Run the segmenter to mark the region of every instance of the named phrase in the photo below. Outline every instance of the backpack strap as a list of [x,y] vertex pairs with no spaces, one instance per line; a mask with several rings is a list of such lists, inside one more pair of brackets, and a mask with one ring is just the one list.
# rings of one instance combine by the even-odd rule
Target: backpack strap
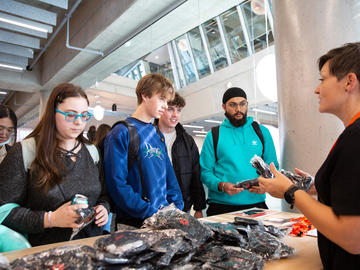
[[136,159],[140,176],[142,188],[142,198],[146,201],[148,202],[149,200],[146,195],[144,182],[141,164],[141,160],[139,154],[138,156],[138,152],[140,147],[140,140],[139,135],[136,128],[132,122],[126,120],[122,120],[115,123],[112,127],[112,130],[116,125],[120,124],[124,125],[128,130],[129,134],[129,138],[128,159],[128,169],[129,171],[132,167]]
[[264,153],[265,147],[264,138],[261,130],[260,127],[259,123],[255,121],[252,122],[252,128],[253,126],[254,130],[259,138],[263,146],[262,153],[262,160],[264,157]]
[[96,146],[92,144],[88,144],[84,143],[84,144],[89,152],[96,166],[98,164],[99,160],[100,159],[98,150]]
[[[112,129],[119,124],[121,124],[125,126],[128,130],[129,134],[128,163],[128,171],[132,168],[134,161],[137,160],[138,152],[140,144],[140,141],[139,136],[137,130],[134,125],[130,122],[126,120],[121,120],[123,121],[119,121],[114,124],[113,125],[111,129]],[[139,167],[139,171],[141,171],[141,167]]]
[[159,136],[162,143],[163,142],[165,145],[165,139],[162,134],[158,125],[157,124],[153,124],[156,130],[156,132]]
[[34,137],[31,137],[22,141],[21,142],[23,158],[23,160],[25,171],[27,171],[29,170],[32,163],[35,158],[36,154],[36,142]]
[[219,130],[220,126],[216,126],[211,128],[213,141],[214,151],[216,163],[218,161],[217,152],[217,147],[219,136]]
[[[211,128],[213,141],[214,151],[216,163],[218,161],[217,152],[217,147],[219,136],[219,130],[220,126],[216,126]],[[261,156],[263,159],[265,147],[264,138],[258,122],[254,121],[252,122],[252,126],[254,130],[259,138],[263,146],[262,152],[262,156]]]

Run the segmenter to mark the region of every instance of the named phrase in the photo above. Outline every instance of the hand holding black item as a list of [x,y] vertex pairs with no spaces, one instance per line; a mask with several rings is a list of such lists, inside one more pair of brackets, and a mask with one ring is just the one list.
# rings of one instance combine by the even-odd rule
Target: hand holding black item
[[[279,171],[288,178],[289,178],[292,183],[300,188],[300,189],[307,190],[309,189],[313,181],[313,179],[310,175],[299,170],[296,171],[301,172],[296,174],[282,169],[282,170]],[[274,176],[270,169],[270,166],[266,163],[264,161],[261,157],[254,155],[250,162],[257,172],[259,174],[265,178],[274,178]]]

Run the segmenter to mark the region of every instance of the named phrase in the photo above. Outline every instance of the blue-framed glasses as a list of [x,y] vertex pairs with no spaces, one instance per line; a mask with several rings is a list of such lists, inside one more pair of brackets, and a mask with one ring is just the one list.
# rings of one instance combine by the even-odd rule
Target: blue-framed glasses
[[60,113],[61,114],[65,115],[65,120],[69,122],[73,122],[76,121],[77,118],[79,118],[84,122],[88,122],[86,121],[90,120],[93,115],[89,112],[81,114],[71,113],[66,113],[61,111],[57,109],[56,108],[56,112]]

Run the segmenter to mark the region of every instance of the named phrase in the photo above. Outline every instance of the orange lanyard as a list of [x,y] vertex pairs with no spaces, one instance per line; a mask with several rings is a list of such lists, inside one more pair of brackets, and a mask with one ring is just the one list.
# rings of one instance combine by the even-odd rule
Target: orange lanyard
[[[345,128],[346,128],[356,121],[360,116],[360,112],[358,112],[351,120],[346,126]],[[329,153],[329,155],[335,146],[337,142],[337,140],[336,140]]]

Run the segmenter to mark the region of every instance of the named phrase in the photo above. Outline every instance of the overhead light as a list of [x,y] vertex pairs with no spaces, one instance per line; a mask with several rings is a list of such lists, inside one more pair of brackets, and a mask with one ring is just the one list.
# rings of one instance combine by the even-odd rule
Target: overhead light
[[257,15],[264,15],[265,11],[264,2],[263,0],[252,0],[251,3],[251,8],[252,12],[253,12]]
[[0,94],[5,95],[7,94],[7,92],[1,91],[0,90]]
[[38,31],[48,33],[48,30],[44,28],[34,26],[27,24],[12,20],[0,17],[0,21],[15,25]]
[[105,109],[101,106],[100,105],[96,105],[94,108],[93,114],[94,114],[95,119],[99,121],[103,119],[104,115],[104,113]]
[[194,133],[207,134],[208,132],[209,131],[205,131],[193,130]]
[[98,95],[93,96],[96,98],[100,98],[100,96]]
[[156,54],[155,59],[159,59],[159,56],[157,55]]
[[222,123],[222,121],[207,119],[203,121],[206,121],[204,122],[215,123]]
[[198,134],[197,134],[194,136],[201,137],[206,137],[206,135]]
[[126,47],[130,47],[131,46],[131,42],[129,41],[125,43],[124,46]]
[[258,112],[259,112],[272,115],[276,115],[276,112],[268,111],[256,108],[253,108],[253,111]]
[[25,69],[24,68],[17,66],[10,65],[6,64],[0,64],[0,67],[2,67],[10,69],[21,70],[21,71]]
[[184,124],[183,127],[191,128],[195,128],[204,129],[204,127],[203,126],[189,125]]
[[183,39],[178,40],[178,46],[181,51],[186,51],[188,50],[188,46],[187,42],[185,38],[181,38]]

